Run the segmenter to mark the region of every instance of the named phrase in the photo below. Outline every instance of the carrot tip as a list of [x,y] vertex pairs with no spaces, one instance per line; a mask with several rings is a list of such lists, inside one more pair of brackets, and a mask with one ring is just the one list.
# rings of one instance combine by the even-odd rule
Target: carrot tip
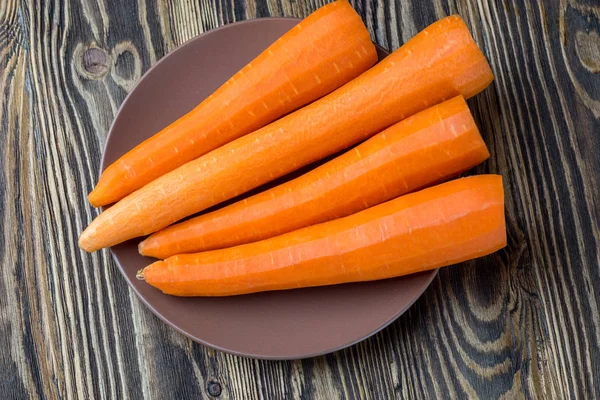
[[87,197],[88,198],[88,202],[94,207],[97,207],[101,206],[100,202],[98,198],[98,194],[95,190],[91,190],[93,191],[89,193]]
[[139,243],[137,247],[138,249],[138,253],[143,256],[158,258],[163,258],[156,254],[153,250],[155,246],[153,246],[153,241],[149,241],[149,239],[147,238]]
[[144,269],[141,269],[137,271],[136,276],[137,279],[140,280],[144,281],[145,279],[144,273]]

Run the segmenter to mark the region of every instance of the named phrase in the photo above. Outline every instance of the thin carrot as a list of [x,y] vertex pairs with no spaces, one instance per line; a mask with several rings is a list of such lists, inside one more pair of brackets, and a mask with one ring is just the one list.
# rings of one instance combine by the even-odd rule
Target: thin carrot
[[358,15],[346,0],[334,2],[317,10],[274,43],[193,110],[136,147],[119,159],[103,172],[97,185],[88,197],[91,204],[97,206],[113,203],[158,177],[228,142],[253,131],[341,86],[371,67],[377,60],[376,50],[370,39],[369,33]]
[[96,218],[80,236],[79,245],[83,250],[92,251],[157,231],[183,218],[238,195],[369,137],[396,122],[441,101],[460,95],[468,98],[483,90],[494,77],[483,55],[476,45],[463,21],[457,16],[451,16],[434,23],[367,72],[325,97],[254,132],[225,145],[168,173],[128,196]]
[[449,265],[490,254],[506,245],[502,180],[499,175],[482,175],[452,181],[389,201],[347,217],[312,226],[262,241],[229,248],[200,253],[179,255],[151,264],[137,275],[167,294],[181,296],[217,296],[236,295],[263,291],[338,284],[349,282],[377,280],[405,275]]
[[361,210],[448,178],[475,166],[489,157],[489,153],[480,135],[467,105],[461,95],[452,99],[422,111],[398,123],[369,139],[352,150],[293,180],[221,209],[166,228],[155,233],[139,245],[140,254],[163,259],[177,254],[205,251],[257,241],[308,226],[349,215]]

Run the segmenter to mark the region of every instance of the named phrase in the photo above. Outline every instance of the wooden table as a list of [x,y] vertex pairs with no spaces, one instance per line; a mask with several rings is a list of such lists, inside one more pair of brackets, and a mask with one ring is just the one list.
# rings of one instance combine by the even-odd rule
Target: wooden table
[[463,16],[493,68],[497,80],[470,104],[493,157],[476,171],[503,174],[507,193],[508,248],[485,259],[442,270],[425,294],[405,315],[379,334],[342,352],[303,361],[271,362],[239,358],[195,344],[153,316],[126,286],[107,250],[87,255],[77,248],[77,236],[96,213],[85,200],[96,180],[105,136],[118,107],[146,69],[177,46],[209,29],[241,19],[271,16],[304,16],[319,6],[323,0],[197,1],[33,1],[1,0],[0,9],[0,271],[0,397],[5,398],[217,398],[251,399],[426,398],[600,398],[600,74],[600,8],[594,0],[503,1],[356,1],[355,5],[378,44],[393,50],[434,20],[454,12]]

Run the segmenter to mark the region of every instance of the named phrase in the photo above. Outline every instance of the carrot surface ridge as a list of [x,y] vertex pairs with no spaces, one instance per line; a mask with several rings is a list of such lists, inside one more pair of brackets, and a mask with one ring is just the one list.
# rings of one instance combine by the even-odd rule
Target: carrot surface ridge
[[469,98],[484,89],[494,78],[485,58],[473,40],[464,22],[457,16],[449,16],[431,25],[372,68],[344,86],[305,107],[270,124],[223,146],[166,174],[126,197],[97,217],[80,236],[79,245],[83,250],[92,251],[155,232],[183,218],[234,197],[367,138],[401,120],[432,105],[459,95]]
[[397,198],[343,218],[315,225],[265,240],[229,248],[193,254],[178,255],[152,264],[141,271],[138,276],[165,293],[180,296],[220,296],[244,294],[262,291],[279,290],[391,278],[445,266],[490,254],[505,246],[506,240],[502,178],[497,175],[481,175],[455,180]]
[[224,144],[253,131],[302,106],[334,90],[362,73],[377,61],[377,52],[361,19],[348,2],[341,0],[322,7],[302,21],[270,46],[191,111],[140,144],[120,158],[103,172],[95,188],[88,196],[90,203],[95,206],[111,204],[162,175]]
[[489,157],[489,153],[481,137],[468,107],[462,95],[426,109],[394,125],[347,152],[319,167],[293,180],[218,210],[166,228],[153,234],[139,245],[140,254],[162,259],[178,254],[212,250],[261,240],[308,226],[349,215],[353,213],[456,175],[480,163]]

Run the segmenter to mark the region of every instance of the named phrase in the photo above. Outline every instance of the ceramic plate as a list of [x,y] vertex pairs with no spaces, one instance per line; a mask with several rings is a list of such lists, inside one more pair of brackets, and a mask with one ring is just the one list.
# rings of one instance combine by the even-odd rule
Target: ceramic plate
[[[224,298],[180,298],[168,296],[135,278],[136,271],[154,261],[138,255],[136,240],[113,247],[111,251],[124,277],[143,302],[161,319],[183,334],[198,342],[216,349],[239,355],[267,359],[297,359],[329,353],[351,345],[372,335],[388,325],[404,312],[426,289],[437,272],[431,271],[406,277],[381,281],[256,294]],[[145,74],[123,103],[109,132],[102,162],[102,169],[139,143],[189,111],[269,45],[297,23],[297,19],[269,18],[234,23],[206,33],[188,42],[162,59]],[[380,49],[380,58],[387,54]]]

